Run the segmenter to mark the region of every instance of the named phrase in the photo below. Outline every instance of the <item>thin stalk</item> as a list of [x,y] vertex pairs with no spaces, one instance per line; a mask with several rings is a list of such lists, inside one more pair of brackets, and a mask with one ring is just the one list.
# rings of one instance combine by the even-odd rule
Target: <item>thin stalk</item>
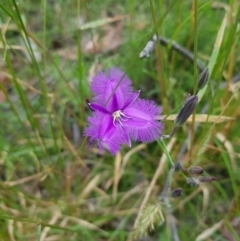
[[[198,0],[195,0],[194,3],[194,79],[193,92],[196,93],[196,88],[197,70],[197,58],[198,40]],[[189,164],[191,165],[192,152],[194,140],[194,136],[195,116],[195,110],[192,115],[191,132],[191,138],[189,154]]]
[[174,163],[171,157],[169,152],[168,152],[167,148],[163,139],[159,140],[157,140],[157,142],[167,157],[168,160],[173,167]]
[[198,44],[198,0],[195,0],[194,3],[194,81],[193,92],[196,93],[196,87],[197,73],[198,69],[197,71],[197,60],[198,56],[197,58]]
[[[157,62],[156,60],[157,66],[156,66],[158,78],[161,92],[161,102],[163,105],[163,112],[167,111],[166,110],[164,103],[165,103],[165,93],[166,93],[165,89],[165,85],[163,75],[163,71],[161,58],[161,54],[159,45],[157,45],[156,48],[156,52]],[[157,27],[157,23],[155,15],[154,10],[153,0],[149,0],[152,17],[153,22],[155,29],[155,33],[157,37],[158,40],[159,38],[158,30]]]
[[[234,41],[231,47],[229,58],[228,68],[227,73],[227,88],[225,90],[225,96],[224,100],[225,104],[229,98],[229,92],[231,81],[233,74],[235,59],[235,50],[234,52],[235,47],[235,43]],[[232,26],[234,21],[234,14],[232,13],[236,12],[234,10],[234,1],[230,1],[230,7],[228,16],[230,25]]]
[[[77,64],[78,82],[78,87],[79,95],[80,97],[84,96],[84,92],[83,77],[83,67],[82,58],[81,41],[81,36],[82,34],[80,28],[78,32],[77,30],[77,43],[78,57]],[[85,107],[84,99],[82,98],[78,98],[80,103],[81,113],[84,113],[85,111],[84,105]],[[78,0],[77,3],[77,11],[78,19],[80,19],[81,15],[80,16],[81,6],[81,0]],[[79,117],[85,119],[84,115],[82,115]]]
[[[57,142],[57,138],[56,134],[54,130],[54,127],[52,122],[51,113],[52,106],[50,102],[51,102],[47,96],[48,90],[47,91],[47,87],[44,83],[42,90],[46,92],[43,92],[43,94],[46,102],[46,106],[47,112],[48,117],[52,132],[55,147],[57,148],[58,146]],[[47,5],[46,0],[43,0],[43,4],[42,2],[43,8],[43,48],[46,49],[47,49],[46,39],[47,33],[46,34],[47,16]],[[45,77],[46,69],[46,63],[47,55],[46,51],[43,51],[42,53],[42,57],[43,67],[41,71],[45,74],[44,75]],[[40,82],[42,82],[41,79]]]
[[[44,49],[47,49],[46,44],[46,27],[47,19],[46,14],[47,16],[46,10],[47,6],[46,8],[46,0],[43,0],[43,45]],[[42,54],[43,56],[43,69],[46,70],[46,53],[44,50]]]
[[[24,35],[25,44],[28,50],[28,55],[29,53],[34,68],[33,68],[38,78],[42,93],[41,97],[43,102],[47,109],[52,106],[51,105],[47,93],[48,93],[47,88],[46,82],[44,79],[40,70],[40,68],[36,59],[34,53],[27,31],[26,27],[22,19],[16,0],[12,0],[13,5],[15,9],[17,19],[14,18],[19,27],[22,31]],[[47,146],[44,139],[45,138],[41,139],[41,138],[38,131],[40,128],[39,123],[33,118],[33,114],[34,112],[31,104],[29,104],[28,100],[25,96],[24,90],[23,90],[21,86],[17,83],[15,74],[13,69],[12,68],[12,72],[14,83],[19,93],[20,98],[22,102],[26,113],[30,122],[31,126],[40,142],[44,150],[44,152],[47,156],[46,149]],[[51,119],[49,111],[47,111],[48,115],[48,119],[51,126],[52,133],[55,138],[54,133],[52,119]],[[55,148],[57,145],[54,137]]]

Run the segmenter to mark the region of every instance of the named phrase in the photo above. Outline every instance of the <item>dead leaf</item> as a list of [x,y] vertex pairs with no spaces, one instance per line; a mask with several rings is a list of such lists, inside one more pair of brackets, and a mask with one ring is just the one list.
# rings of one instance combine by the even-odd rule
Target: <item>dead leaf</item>
[[99,61],[95,60],[89,69],[88,73],[88,77],[89,83],[90,83],[93,77],[102,69],[102,65],[97,62]]
[[77,47],[75,46],[76,47],[72,47],[61,49],[56,52],[59,56],[64,58],[68,60],[76,60],[77,58]]
[[214,233],[221,228],[223,223],[222,220],[221,221],[215,224],[211,227],[205,230],[199,235],[197,237],[195,241],[199,241],[206,240],[208,238]]
[[[236,217],[232,219],[230,223],[228,225],[224,225],[223,229],[221,231],[223,237],[227,239],[225,240],[232,241],[237,241],[236,236],[240,237],[240,217],[238,216],[236,216]],[[233,230],[235,231],[235,236],[233,231]]]
[[93,36],[88,35],[84,35],[82,39],[81,45],[81,49],[83,53],[88,53],[93,54],[101,52],[100,49],[101,48],[100,43],[99,36],[96,32],[94,35],[93,33]]
[[84,30],[93,28],[97,28],[103,26],[107,24],[113,23],[117,21],[121,20],[129,16],[127,15],[121,15],[119,16],[115,16],[111,18],[106,18],[94,21],[81,24],[79,27],[80,30]]
[[[220,123],[228,121],[231,121],[235,119],[236,118],[225,116],[214,115],[200,114],[196,114],[195,117],[195,122],[199,122],[203,123],[207,122],[208,123]],[[176,119],[177,115],[178,114],[172,114],[174,115],[165,116],[167,115],[158,116],[157,119],[160,120],[167,120],[174,121]],[[192,122],[192,114],[187,120],[187,122]]]
[[109,27],[106,33],[102,39],[101,44],[101,51],[104,52],[110,51],[115,49],[121,45],[122,43],[122,36],[121,31],[122,33],[123,24],[124,23],[120,22],[116,25],[118,26],[109,26]]
[[237,172],[238,168],[237,165],[238,167],[235,157],[234,153],[234,148],[232,144],[223,133],[218,132],[217,134],[216,132],[216,138],[223,144],[226,149],[229,156],[230,160],[233,170]]
[[229,88],[230,92],[231,91],[237,100],[239,97],[240,82],[235,82],[237,83],[230,83]]
[[[119,47],[122,43],[123,42],[122,33],[123,24],[124,23],[120,22],[115,24],[115,26],[111,26],[111,25],[106,26],[100,30],[100,33],[95,33],[91,34],[83,33],[83,35],[81,41],[81,49],[82,53],[94,54],[103,53],[110,51],[112,51]],[[63,49],[57,51],[58,55],[66,59],[71,60],[75,60],[78,58],[78,54],[77,47],[72,47]],[[104,37],[99,37],[102,36]]]
[[[104,36],[100,39],[98,34],[94,34],[92,38],[88,35],[83,36],[81,44],[81,51],[84,53],[92,54],[103,53],[114,50],[121,45],[122,41],[121,31],[122,27],[122,24],[118,24],[116,28],[114,27],[110,27],[106,30],[105,31]],[[71,47],[63,49],[57,50],[57,54],[62,57],[69,60],[77,60],[78,56],[78,51],[76,45],[75,47]]]
[[104,29],[100,30],[103,32],[102,36],[104,37],[100,38],[98,34],[94,34],[91,39],[87,36],[83,37],[81,47],[82,45],[82,52],[87,53],[94,54],[99,53],[103,53],[114,50],[122,44],[122,31],[123,25],[121,21],[114,26],[109,25],[104,27]]

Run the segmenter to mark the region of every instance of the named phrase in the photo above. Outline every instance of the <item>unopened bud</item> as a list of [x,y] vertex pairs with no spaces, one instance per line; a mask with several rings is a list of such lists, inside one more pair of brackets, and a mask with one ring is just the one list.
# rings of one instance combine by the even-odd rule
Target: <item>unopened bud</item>
[[93,110],[90,105],[90,100],[89,99],[85,99],[85,102],[92,111],[93,111]]
[[191,186],[195,187],[199,185],[199,180],[197,178],[191,177],[190,178],[186,178],[187,183]]
[[197,80],[197,90],[199,90],[203,88],[206,84],[208,80],[209,76],[209,72],[208,68],[207,68],[203,70],[200,74]]
[[201,175],[204,171],[201,167],[197,166],[192,166],[188,168],[188,172],[191,174]]
[[180,162],[176,162],[176,164],[175,162],[172,168],[172,169],[174,172],[178,172],[182,170],[183,168],[181,163]]
[[196,106],[198,102],[198,96],[196,95],[192,95],[186,100],[183,106],[180,111],[175,120],[175,126],[180,126],[184,124],[192,113],[193,113]]
[[199,177],[199,181],[202,182],[211,182],[217,180],[217,178],[212,176],[201,176],[203,177]]
[[182,188],[178,188],[174,189],[171,193],[171,197],[176,198],[181,196],[183,192]]

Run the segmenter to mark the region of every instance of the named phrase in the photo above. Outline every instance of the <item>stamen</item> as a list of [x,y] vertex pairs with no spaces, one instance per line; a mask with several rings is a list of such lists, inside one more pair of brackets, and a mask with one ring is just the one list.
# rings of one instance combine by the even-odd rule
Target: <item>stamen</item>
[[113,124],[116,128],[118,123],[121,127],[123,127],[123,125],[122,121],[127,121],[127,120],[132,118],[132,117],[125,115],[121,110],[117,110],[119,111],[116,111],[112,113],[113,119]]

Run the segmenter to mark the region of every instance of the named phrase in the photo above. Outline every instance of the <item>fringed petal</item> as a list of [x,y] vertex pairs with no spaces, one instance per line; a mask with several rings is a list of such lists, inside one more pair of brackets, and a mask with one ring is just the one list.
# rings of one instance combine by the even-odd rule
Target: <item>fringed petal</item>
[[122,109],[124,109],[133,104],[138,98],[140,94],[140,90],[136,91],[136,92],[131,95],[133,96],[130,96],[130,97],[125,103]]
[[124,122],[124,126],[128,132],[131,138],[138,141],[146,142],[150,142],[160,138],[162,132],[163,126],[163,124],[159,122],[155,119],[156,116],[160,114],[161,109],[155,105],[156,104],[152,101],[138,99],[130,106],[125,109],[124,109],[123,113],[127,116],[130,117]]
[[130,79],[126,76],[126,74],[116,67],[114,68],[109,69],[107,73],[101,72],[96,75],[93,79],[91,83],[91,89],[94,94],[93,102],[97,103],[101,103],[101,105],[105,107],[109,112],[113,112],[122,109],[127,101],[132,97],[133,92],[133,88],[132,88]]
[[120,148],[122,144],[126,143],[126,141],[121,129],[113,125],[113,119],[111,115],[106,114],[99,111],[95,111],[92,117],[88,117],[88,126],[86,127],[84,135],[90,137],[90,143],[97,142],[99,147],[100,151],[103,151],[103,147],[104,148],[108,150],[114,155]]

